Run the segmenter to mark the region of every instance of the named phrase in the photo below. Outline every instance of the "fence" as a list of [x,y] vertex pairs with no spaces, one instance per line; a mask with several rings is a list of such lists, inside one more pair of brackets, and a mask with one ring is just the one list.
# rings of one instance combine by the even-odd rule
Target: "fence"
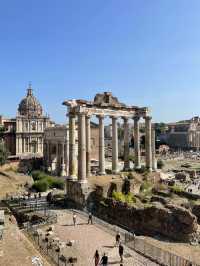
[[160,248],[156,246],[146,242],[144,239],[132,236],[131,236],[127,234],[126,239],[126,245],[130,248],[145,256],[161,265],[166,266],[199,266],[199,265],[188,260],[184,258],[167,251]]
[[[100,226],[103,230],[108,232],[114,235],[117,233],[115,232],[120,232],[121,237],[122,241],[126,244],[126,246],[135,251],[155,262],[163,266],[200,266],[200,264],[197,264],[180,256],[176,255],[172,253],[162,249],[152,244],[146,242],[144,238],[138,237],[131,233],[129,229],[124,227],[125,226],[119,226],[110,224],[94,216],[94,220],[97,226]],[[87,213],[82,211],[78,211],[82,216],[88,217]],[[147,266],[149,265],[141,261],[141,265]]]
[[58,238],[48,237],[46,236],[45,232],[40,229],[42,224],[32,225],[28,222],[25,226],[25,229],[28,235],[36,246],[37,246],[41,254],[46,255],[51,261],[54,265],[63,266],[69,265],[73,266],[76,262],[77,261],[75,257],[67,257],[66,250],[66,244],[65,242],[61,242]]

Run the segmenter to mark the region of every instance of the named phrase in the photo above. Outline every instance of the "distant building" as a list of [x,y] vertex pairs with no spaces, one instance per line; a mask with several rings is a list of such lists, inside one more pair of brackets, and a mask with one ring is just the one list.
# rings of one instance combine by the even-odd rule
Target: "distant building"
[[30,85],[28,86],[26,98],[22,99],[19,105],[17,114],[16,118],[11,119],[7,119],[0,116],[0,123],[4,128],[4,139],[7,149],[10,153],[10,155],[16,155],[17,157],[30,156],[43,156],[43,144],[44,132],[45,128],[53,126],[53,124],[48,116],[43,115],[43,110],[41,105],[34,95]]
[[188,149],[199,150],[200,148],[200,118],[198,117],[193,117],[192,119],[178,122],[174,123],[171,123],[167,124],[168,128],[167,132],[159,136],[161,142],[166,143],[170,148],[179,149]]
[[[68,125],[55,125],[54,127],[46,128],[44,132],[44,163],[47,171],[48,171],[52,174],[61,175],[59,176],[64,176],[68,175],[69,169],[69,130]],[[99,126],[91,121],[91,160],[99,160]],[[76,144],[75,149],[76,157],[78,157],[78,128],[76,124],[76,134],[75,138],[76,140]],[[77,165],[75,167],[77,170]]]

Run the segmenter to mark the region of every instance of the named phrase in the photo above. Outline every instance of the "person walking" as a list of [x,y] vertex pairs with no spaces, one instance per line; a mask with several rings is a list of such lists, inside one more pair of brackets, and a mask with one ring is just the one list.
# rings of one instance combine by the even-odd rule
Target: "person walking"
[[95,262],[95,266],[98,266],[99,265],[100,257],[98,250],[96,250],[94,257]]
[[89,213],[88,220],[88,225],[89,223],[93,224],[93,218],[91,213]]
[[122,262],[123,262],[123,258],[124,248],[120,242],[119,247],[119,254],[121,261]]
[[119,246],[120,240],[121,237],[119,231],[116,235],[116,246]]
[[104,252],[104,254],[101,259],[101,262],[100,262],[103,266],[107,266],[108,264],[108,257]]
[[73,221],[74,227],[76,225],[77,221],[77,217],[75,213],[73,213]]

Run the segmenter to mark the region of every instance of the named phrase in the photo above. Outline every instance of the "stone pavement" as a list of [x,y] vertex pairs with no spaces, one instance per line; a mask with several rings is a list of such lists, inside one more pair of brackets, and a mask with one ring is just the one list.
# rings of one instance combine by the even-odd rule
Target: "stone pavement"
[[[85,266],[94,265],[94,261],[93,257],[96,250],[100,250],[99,251],[101,257],[105,251],[109,258],[109,265],[120,265],[120,259],[118,253],[118,248],[114,247],[115,243],[115,237],[111,234],[100,227],[96,225],[87,225],[87,219],[81,215],[77,214],[77,224],[78,225],[74,226],[72,220],[72,212],[69,210],[60,210],[55,212],[58,214],[58,222],[55,226],[55,235],[59,237],[61,241],[75,240],[75,243],[73,247],[69,247],[67,252],[68,256],[75,256],[78,258],[78,262],[77,266]],[[153,266],[157,265],[157,264],[147,259],[125,246],[124,247],[125,252],[124,257],[124,261],[123,266],[129,266],[127,265],[136,266]]]

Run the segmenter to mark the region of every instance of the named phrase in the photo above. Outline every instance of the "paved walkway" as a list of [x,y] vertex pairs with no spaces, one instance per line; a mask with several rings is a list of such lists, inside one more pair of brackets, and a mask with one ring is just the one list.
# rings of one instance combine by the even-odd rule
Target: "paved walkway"
[[[118,248],[114,246],[115,244],[115,237],[108,232],[104,231],[101,227],[94,225],[87,225],[87,219],[81,215],[77,214],[77,224],[75,227],[72,222],[72,212],[68,210],[56,211],[58,215],[58,222],[55,226],[55,234],[59,237],[61,241],[74,240],[75,242],[74,247],[69,247],[67,253],[78,258],[78,262],[77,266],[87,266],[94,265],[93,257],[96,250],[100,250],[99,251],[101,257],[105,251],[109,258],[109,265],[120,265],[120,259],[118,253]],[[123,266],[129,266],[127,265],[136,266],[154,266],[158,264],[152,262],[125,246],[124,249],[125,253]]]

